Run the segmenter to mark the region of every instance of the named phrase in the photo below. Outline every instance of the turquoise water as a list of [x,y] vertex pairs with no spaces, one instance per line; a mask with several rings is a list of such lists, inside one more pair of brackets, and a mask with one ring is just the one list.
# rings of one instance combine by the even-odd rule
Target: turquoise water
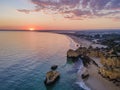
[[[74,65],[72,64],[67,63],[66,54],[67,50],[70,48],[75,48],[75,44],[71,39],[64,35],[48,33],[34,32],[12,32],[6,31],[8,32],[0,32],[0,90],[83,90],[75,84],[77,78],[76,75],[76,73],[74,73]],[[61,74],[61,78],[52,86],[46,87],[44,84],[45,75],[47,71],[49,71],[51,66],[53,65],[56,64],[58,65],[58,69],[57,69]]]

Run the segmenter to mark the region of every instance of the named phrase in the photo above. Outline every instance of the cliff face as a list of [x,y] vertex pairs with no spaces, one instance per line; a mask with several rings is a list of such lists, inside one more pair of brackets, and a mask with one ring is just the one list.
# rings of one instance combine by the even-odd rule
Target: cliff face
[[101,59],[101,63],[105,66],[112,67],[110,68],[114,67],[113,68],[117,67],[120,68],[120,58],[114,57],[113,58],[109,57],[108,58],[102,57]]
[[84,47],[79,47],[79,48],[75,50],[69,49],[67,53],[68,58],[69,57],[73,57],[84,56],[97,57],[102,57],[103,56],[103,52],[102,52],[99,50],[95,49],[91,49]]
[[120,57],[115,56],[117,57],[113,56],[115,57],[108,56],[110,57],[105,58],[107,57],[102,57],[101,60],[102,65],[103,63],[103,67],[100,68],[100,73],[105,77],[107,77],[111,79],[120,79]]
[[70,48],[67,52],[67,57],[78,57],[79,55],[77,52],[71,49]]
[[94,57],[98,57],[98,58],[103,56],[103,52],[96,50],[91,50],[88,54],[88,56]]
[[115,69],[111,70],[107,69],[102,67],[102,68],[99,69],[100,73],[105,77],[108,77],[110,79],[120,79],[120,71],[118,70],[113,70]]
[[105,77],[107,77],[111,79],[120,79],[120,56],[113,55],[104,51],[104,53],[102,50],[98,49],[92,49],[94,48],[90,49],[92,48],[79,47],[78,49],[74,50],[70,49],[69,51],[68,49],[67,56],[70,57],[76,57],[80,56],[91,57],[96,57],[102,59],[100,61],[102,65],[103,66],[99,68],[99,72]]

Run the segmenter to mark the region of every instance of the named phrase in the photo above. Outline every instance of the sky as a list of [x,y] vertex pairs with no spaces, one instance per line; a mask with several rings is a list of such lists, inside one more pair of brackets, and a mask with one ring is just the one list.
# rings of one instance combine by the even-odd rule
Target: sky
[[12,29],[27,30],[79,30],[98,29],[120,29],[120,0],[0,0],[0,29],[7,29],[14,30]]

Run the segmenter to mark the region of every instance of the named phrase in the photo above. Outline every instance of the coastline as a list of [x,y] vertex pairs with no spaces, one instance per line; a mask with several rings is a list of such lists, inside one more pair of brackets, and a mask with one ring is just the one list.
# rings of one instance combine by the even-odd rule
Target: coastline
[[[98,66],[97,68],[94,64],[90,64],[87,69],[90,76],[89,76],[88,80],[86,80],[84,81],[87,86],[90,87],[91,90],[120,90],[120,87],[117,86],[108,80],[104,78],[99,74],[98,73]],[[69,37],[74,41],[75,41],[78,46],[83,45],[81,46],[88,47],[91,45],[92,45],[92,43],[84,39],[79,38],[75,36],[67,34],[63,34],[66,35]],[[101,62],[97,59],[94,59],[95,62],[99,63]]]

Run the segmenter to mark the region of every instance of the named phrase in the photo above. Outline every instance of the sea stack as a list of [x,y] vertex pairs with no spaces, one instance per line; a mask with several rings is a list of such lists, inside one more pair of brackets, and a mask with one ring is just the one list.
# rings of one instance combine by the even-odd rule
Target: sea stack
[[45,82],[44,80],[45,85],[50,85],[54,83],[59,79],[60,75],[61,74],[57,71],[56,70],[58,66],[59,65],[55,65],[51,66],[51,71],[49,71],[46,73],[46,77]]

